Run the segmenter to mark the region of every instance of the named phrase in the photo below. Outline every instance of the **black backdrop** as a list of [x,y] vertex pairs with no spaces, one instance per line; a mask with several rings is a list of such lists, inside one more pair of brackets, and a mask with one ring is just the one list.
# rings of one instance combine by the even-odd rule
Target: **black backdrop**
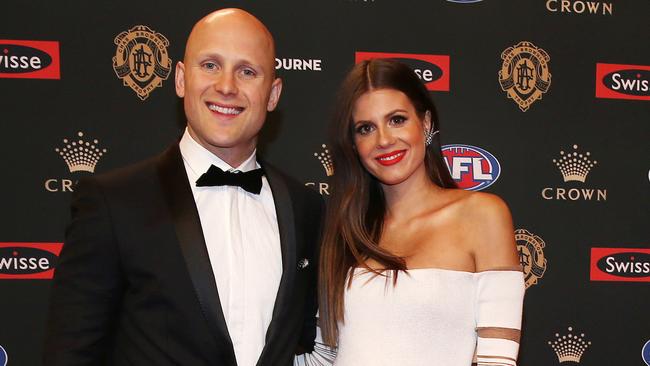
[[[231,6],[245,8],[260,17],[275,34],[284,89],[278,110],[269,116],[260,145],[265,157],[326,196],[328,175],[320,160],[327,161],[325,129],[334,91],[358,52],[399,53],[422,59],[424,55],[448,56],[449,68],[411,60],[415,68],[434,70],[449,78],[449,87],[430,92],[439,109],[442,143],[475,146],[448,149],[448,163],[462,156],[478,158],[485,172],[494,172],[499,163],[500,174],[485,191],[498,194],[508,202],[513,213],[521,257],[528,276],[520,365],[643,365],[641,349],[650,338],[648,268],[650,261],[649,209],[650,65],[649,1],[505,1],[489,0],[467,3],[438,0],[361,0],[281,1],[231,1],[104,1],[14,1],[3,4],[0,25],[0,57],[26,53],[12,46],[23,40],[58,42],[59,52],[49,50],[51,58],[60,60],[60,78],[46,79],[0,62],[1,130],[1,160],[0,265],[0,364],[8,355],[8,365],[39,365],[52,270],[14,268],[19,258],[50,258],[49,268],[53,267],[68,218],[71,185],[87,172],[71,172],[59,152],[83,132],[83,139],[102,153],[93,172],[99,173],[151,156],[173,142],[181,133],[185,118],[173,86],[173,65],[182,57],[184,42],[194,22],[214,9]],[[143,24],[168,39],[166,50],[172,61],[172,73],[143,100],[120,80],[113,69],[117,35]],[[530,101],[535,90],[550,80],[547,91],[525,111],[500,86],[501,54],[511,46],[518,57],[513,70],[520,97]],[[554,161],[576,151],[591,169],[583,181],[565,180]],[[580,344],[581,358],[558,358],[557,350],[571,346],[570,340]],[[617,264],[640,263],[637,273],[605,273]],[[477,172],[467,167],[461,178],[472,187],[478,185]],[[544,51],[520,52],[520,42],[527,42]],[[597,63],[619,72],[597,76]],[[307,70],[296,70],[294,58],[308,64]],[[495,161],[476,153],[477,147],[492,154]],[[622,77],[633,90],[621,93]],[[152,55],[155,45],[142,50]]]

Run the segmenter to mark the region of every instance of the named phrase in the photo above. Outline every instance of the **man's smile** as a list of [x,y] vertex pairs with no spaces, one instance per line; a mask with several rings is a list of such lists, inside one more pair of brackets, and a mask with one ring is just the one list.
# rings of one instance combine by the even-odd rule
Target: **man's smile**
[[219,114],[230,116],[234,116],[238,115],[243,112],[245,108],[236,106],[230,106],[208,102],[206,102],[208,109]]

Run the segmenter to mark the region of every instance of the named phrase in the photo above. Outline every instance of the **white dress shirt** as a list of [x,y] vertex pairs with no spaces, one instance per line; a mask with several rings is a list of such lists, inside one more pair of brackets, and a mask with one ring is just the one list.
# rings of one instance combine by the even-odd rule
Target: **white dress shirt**
[[250,193],[239,187],[229,186],[197,187],[195,181],[213,165],[225,171],[236,170],[244,172],[259,168],[255,152],[239,166],[234,168],[200,145],[191,137],[186,129],[179,146],[198,212],[227,327],[232,341],[238,366],[254,366],[257,362],[265,344],[266,331],[270,323],[282,272],[282,259],[277,218],[272,193],[267,180],[264,176],[260,195]]

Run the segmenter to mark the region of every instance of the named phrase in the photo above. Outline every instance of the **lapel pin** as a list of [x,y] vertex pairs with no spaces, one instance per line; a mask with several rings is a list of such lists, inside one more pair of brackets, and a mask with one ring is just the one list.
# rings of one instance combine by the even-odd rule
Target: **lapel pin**
[[303,269],[307,267],[309,264],[309,262],[307,258],[302,258],[298,263],[298,267],[299,269]]

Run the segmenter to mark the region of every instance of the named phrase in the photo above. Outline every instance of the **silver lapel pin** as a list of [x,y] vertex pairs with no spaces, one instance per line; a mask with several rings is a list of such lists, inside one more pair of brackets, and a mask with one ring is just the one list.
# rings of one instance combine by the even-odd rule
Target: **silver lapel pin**
[[302,258],[298,263],[298,267],[299,269],[303,269],[307,267],[309,264],[309,262],[307,258]]

